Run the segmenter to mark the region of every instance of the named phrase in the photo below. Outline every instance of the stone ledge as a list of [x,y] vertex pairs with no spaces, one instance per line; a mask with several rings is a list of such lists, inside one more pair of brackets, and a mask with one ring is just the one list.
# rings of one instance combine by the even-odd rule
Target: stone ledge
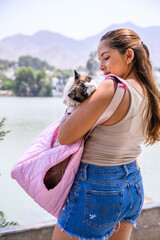
[[[131,240],[151,240],[149,239],[159,240],[160,238],[160,203],[156,202],[152,202],[150,203],[144,204],[142,213],[141,214],[137,221],[137,227],[133,229],[131,237]],[[53,219],[53,221],[44,221],[33,224],[21,226],[12,226],[0,229],[0,236],[1,240],[43,240],[43,239],[47,240],[51,240],[53,231],[54,228],[56,223],[56,219]]]
[[37,230],[43,228],[54,227],[57,221],[54,218],[53,221],[44,221],[40,222],[27,225],[10,226],[9,227],[1,228],[0,229],[0,236],[7,234],[10,234],[20,232],[24,232],[33,230]]

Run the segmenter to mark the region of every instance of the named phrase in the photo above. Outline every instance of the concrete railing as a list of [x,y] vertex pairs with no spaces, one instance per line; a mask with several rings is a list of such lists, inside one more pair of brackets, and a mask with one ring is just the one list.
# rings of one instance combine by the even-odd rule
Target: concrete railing
[[144,204],[143,210],[140,216],[137,221],[137,225],[136,228],[134,228],[132,233],[131,240],[160,240],[160,203],[153,203],[149,204]]
[[[143,210],[138,220],[137,219],[137,224],[136,228],[133,229],[132,233],[131,240],[160,240],[160,203],[153,203],[149,204],[144,204]],[[0,231],[0,240],[51,240],[54,227],[56,223],[57,222],[53,220],[52,222],[42,222],[37,224],[33,224],[28,226],[14,226],[6,228],[1,228]]]

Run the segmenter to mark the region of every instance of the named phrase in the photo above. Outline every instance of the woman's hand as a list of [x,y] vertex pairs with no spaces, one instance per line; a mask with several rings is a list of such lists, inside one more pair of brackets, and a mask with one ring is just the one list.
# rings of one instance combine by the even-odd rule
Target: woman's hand
[[94,93],[87,99],[82,103],[68,116],[66,116],[60,125],[59,129],[58,138],[60,144],[65,145],[72,143],[79,139],[87,133],[92,127],[106,108],[109,104],[113,96],[116,89],[116,85],[115,81],[111,80],[107,80],[102,82]]

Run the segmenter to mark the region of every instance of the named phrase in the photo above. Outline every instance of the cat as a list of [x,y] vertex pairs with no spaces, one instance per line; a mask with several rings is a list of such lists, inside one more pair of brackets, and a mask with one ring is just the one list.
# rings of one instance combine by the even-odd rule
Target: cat
[[77,106],[85,100],[96,90],[97,86],[96,82],[94,81],[92,77],[87,75],[83,75],[78,73],[74,70],[74,78],[70,78],[67,83],[64,89],[63,99],[63,103],[65,104],[69,107],[73,107]]
[[[69,107],[76,107],[81,103],[84,101],[96,90],[97,86],[96,82],[93,79],[93,78],[87,75],[83,75],[78,73],[74,70],[74,78],[69,79],[64,89],[63,99],[63,103],[67,105]],[[61,180],[67,166],[70,160],[70,157],[56,165],[50,168],[47,172],[44,178],[44,183],[47,189],[49,190],[54,188]],[[55,144],[60,144],[56,142],[53,146],[55,146]]]

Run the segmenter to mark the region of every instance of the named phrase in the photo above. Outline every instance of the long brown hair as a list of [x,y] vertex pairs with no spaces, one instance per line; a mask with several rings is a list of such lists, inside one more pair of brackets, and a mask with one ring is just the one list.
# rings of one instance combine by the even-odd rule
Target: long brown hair
[[145,144],[150,145],[154,144],[155,142],[160,141],[160,93],[155,82],[153,75],[152,66],[151,64],[149,51],[147,47],[141,40],[137,33],[131,30],[127,29],[119,29],[110,31],[103,35],[100,41],[107,40],[110,48],[116,49],[122,54],[124,54],[128,48],[131,48],[134,52],[133,69],[142,87],[145,86],[147,91],[148,99],[148,108],[146,117],[145,121],[146,127],[146,139]]

